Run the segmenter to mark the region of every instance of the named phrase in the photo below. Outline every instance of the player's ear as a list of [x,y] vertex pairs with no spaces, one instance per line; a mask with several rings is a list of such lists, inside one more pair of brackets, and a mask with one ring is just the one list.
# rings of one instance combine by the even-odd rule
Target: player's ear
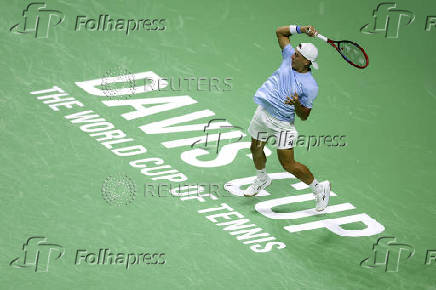
[[306,59],[305,62],[306,69],[307,67],[309,69],[312,63],[311,62],[311,61]]

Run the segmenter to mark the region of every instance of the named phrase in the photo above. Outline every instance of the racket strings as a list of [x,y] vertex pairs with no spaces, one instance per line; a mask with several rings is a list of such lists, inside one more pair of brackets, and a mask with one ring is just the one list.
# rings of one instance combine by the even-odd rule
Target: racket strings
[[365,56],[361,49],[357,46],[352,43],[346,42],[340,42],[338,46],[340,53],[351,62],[354,64],[361,66],[365,66],[367,61]]

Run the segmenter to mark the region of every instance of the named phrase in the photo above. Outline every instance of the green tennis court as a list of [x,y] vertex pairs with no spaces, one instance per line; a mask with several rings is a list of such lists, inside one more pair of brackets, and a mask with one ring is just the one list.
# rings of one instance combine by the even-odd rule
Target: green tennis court
[[[436,104],[435,59],[436,31],[436,2],[426,1],[379,2],[375,1],[138,1],[50,1],[41,2],[17,1],[1,3],[1,17],[0,146],[1,235],[0,244],[0,289],[436,289],[436,197],[433,185],[436,161],[435,154],[434,111]],[[311,190],[281,167],[273,144],[266,144],[267,171],[273,181],[266,191],[250,199],[241,194],[257,175],[251,158],[248,126],[257,106],[253,100],[254,93],[281,63],[281,53],[275,33],[276,27],[291,24],[312,25],[331,39],[356,41],[369,53],[369,66],[362,70],[349,66],[333,48],[320,40],[302,35],[291,36],[291,45],[312,41],[319,49],[319,70],[312,72],[320,88],[308,121],[295,120],[301,140],[295,150],[295,159],[307,165],[319,181],[330,180],[333,190],[328,210],[315,213]]]

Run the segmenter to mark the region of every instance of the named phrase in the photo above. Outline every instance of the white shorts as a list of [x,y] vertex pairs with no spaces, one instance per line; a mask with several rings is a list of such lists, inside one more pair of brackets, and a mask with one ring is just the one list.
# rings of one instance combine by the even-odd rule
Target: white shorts
[[250,123],[248,130],[249,134],[255,139],[264,142],[268,142],[271,138],[273,141],[272,145],[275,145],[279,149],[289,149],[294,147],[297,140],[298,134],[295,128],[294,124],[285,121],[281,121],[270,115],[262,106],[258,105],[258,106]]

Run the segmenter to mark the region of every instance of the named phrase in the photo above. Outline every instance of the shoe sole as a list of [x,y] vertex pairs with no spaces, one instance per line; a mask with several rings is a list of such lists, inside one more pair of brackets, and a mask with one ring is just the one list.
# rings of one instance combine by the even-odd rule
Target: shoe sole
[[[330,195],[331,190],[331,186],[330,182],[326,183],[328,184],[328,198],[326,206],[322,209],[316,209],[315,207],[316,211],[320,212],[326,210],[324,209],[328,206]],[[325,192],[326,191],[322,192],[325,193]]]
[[[269,186],[271,183],[271,179],[267,179],[267,181],[263,184],[258,187],[260,187],[256,193],[252,195],[248,195],[244,194],[245,197],[253,197],[255,196],[262,190]],[[263,188],[263,189],[261,187],[265,184],[266,184]]]

